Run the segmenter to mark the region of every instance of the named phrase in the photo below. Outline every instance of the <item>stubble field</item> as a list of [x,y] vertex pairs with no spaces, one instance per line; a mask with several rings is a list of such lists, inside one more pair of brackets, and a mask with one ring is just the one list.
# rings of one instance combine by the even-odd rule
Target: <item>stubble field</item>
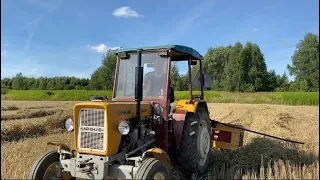
[[[212,155],[212,163],[207,174],[202,179],[228,179],[232,178],[253,179],[319,179],[319,110],[318,106],[290,106],[284,105],[250,104],[209,103],[211,118],[227,123],[240,124],[247,128],[257,131],[285,138],[306,142],[305,145],[295,145],[288,143],[282,142],[250,133],[245,133],[245,146],[237,151],[229,151],[213,150]],[[73,133],[67,133],[64,129],[64,121],[68,118],[72,117],[72,108],[76,101],[1,101],[1,173],[2,179],[25,179],[34,160],[47,151],[57,147],[45,145],[47,142],[54,140],[63,141],[68,145],[73,146]],[[178,171],[174,171],[175,179],[181,176]]]

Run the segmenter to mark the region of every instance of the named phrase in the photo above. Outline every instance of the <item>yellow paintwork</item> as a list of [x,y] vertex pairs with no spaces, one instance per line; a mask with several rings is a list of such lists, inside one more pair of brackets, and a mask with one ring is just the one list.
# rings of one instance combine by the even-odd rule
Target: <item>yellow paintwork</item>
[[[97,155],[110,156],[116,154],[118,150],[121,138],[121,134],[119,132],[117,127],[121,120],[127,120],[131,118],[135,117],[136,109],[136,102],[123,102],[107,101],[102,102],[84,102],[75,104],[74,109],[74,138],[77,152],[82,153],[93,154]],[[106,151],[104,152],[83,150],[79,149],[78,140],[77,142],[78,136],[78,115],[81,108],[94,108],[105,109],[107,117],[106,119],[105,132],[107,134],[106,139]],[[152,110],[150,104],[141,102],[141,116],[152,116]],[[126,111],[127,113],[117,114],[122,111]]]
[[[235,150],[239,148],[239,146],[242,146],[241,142],[243,139],[244,130],[242,130],[227,126],[221,124],[217,124],[216,128],[214,128],[214,130],[218,130],[227,131],[232,133],[231,136],[231,142],[229,143],[216,141],[213,139],[212,147],[214,148],[218,148],[225,149]],[[241,134],[241,138],[240,136]]]
[[162,149],[155,147],[156,148],[147,149],[149,150],[145,151],[146,155],[148,155],[150,158],[150,156],[158,160],[161,160],[165,162],[169,169],[170,168],[171,170],[171,164],[169,155],[164,151]]
[[179,100],[176,105],[176,109],[185,110],[189,111],[187,112],[191,112],[195,113],[197,109],[199,101],[198,103],[198,101],[194,101],[194,103],[192,104],[187,103],[191,100]]

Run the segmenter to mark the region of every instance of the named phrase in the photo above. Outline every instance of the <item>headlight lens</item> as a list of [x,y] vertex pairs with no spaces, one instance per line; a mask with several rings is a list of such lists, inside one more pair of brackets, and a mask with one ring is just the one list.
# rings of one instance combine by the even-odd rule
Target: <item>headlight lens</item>
[[118,131],[121,133],[119,134],[126,135],[130,132],[130,126],[129,122],[126,121],[122,121],[118,126]]
[[70,132],[71,131],[74,129],[73,123],[72,119],[67,119],[65,123],[65,128],[68,129],[66,130]]

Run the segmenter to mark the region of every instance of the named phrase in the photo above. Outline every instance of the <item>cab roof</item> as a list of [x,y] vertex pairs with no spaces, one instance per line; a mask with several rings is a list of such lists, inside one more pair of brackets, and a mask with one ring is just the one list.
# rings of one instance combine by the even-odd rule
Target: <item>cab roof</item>
[[178,52],[177,53],[173,52],[172,55],[173,59],[178,60],[187,60],[189,55],[191,55],[193,61],[194,60],[203,60],[203,56],[200,53],[193,49],[193,48],[181,45],[163,45],[161,46],[151,46],[135,48],[122,48],[117,50],[116,53],[133,52],[137,51],[138,49],[147,50],[153,50],[172,49]]

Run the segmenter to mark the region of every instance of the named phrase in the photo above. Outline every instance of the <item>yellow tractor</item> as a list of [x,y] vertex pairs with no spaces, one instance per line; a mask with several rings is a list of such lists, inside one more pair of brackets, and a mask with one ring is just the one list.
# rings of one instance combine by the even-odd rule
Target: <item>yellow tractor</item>
[[[47,153],[35,161],[28,175],[28,179],[106,179],[110,177],[125,179],[171,179],[172,161],[188,177],[200,176],[207,171],[210,158],[211,148],[237,149],[242,145],[242,141],[244,129],[223,124],[209,118],[209,113],[206,101],[204,99],[204,74],[202,70],[202,64],[203,56],[195,50],[189,47],[177,45],[160,46],[125,49],[121,49],[116,52],[117,57],[112,98],[111,100],[105,97],[92,97],[90,101],[75,104],[73,118],[66,121],[66,129],[74,133],[75,148],[73,150],[62,142],[48,142],[49,145],[56,145],[58,149]],[[188,99],[178,100],[175,104],[174,90],[170,85],[170,74],[171,64],[176,61],[188,61],[189,89],[190,94]],[[200,82],[200,95],[193,95],[192,86],[191,66],[195,65],[199,62]]]

